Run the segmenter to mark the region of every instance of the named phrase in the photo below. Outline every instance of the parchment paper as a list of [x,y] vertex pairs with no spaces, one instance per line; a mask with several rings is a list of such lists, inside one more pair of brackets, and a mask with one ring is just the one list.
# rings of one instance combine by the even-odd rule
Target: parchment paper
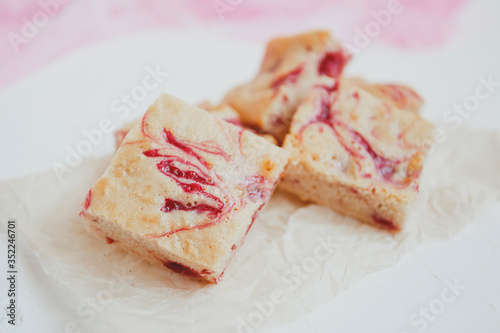
[[[447,141],[437,144],[424,169],[421,191],[402,232],[395,236],[340,215],[326,208],[301,202],[278,190],[256,221],[244,244],[232,261],[219,285],[206,285],[172,273],[161,266],[149,264],[136,255],[124,252],[115,244],[110,245],[87,234],[84,223],[78,216],[80,205],[93,182],[103,173],[111,157],[85,161],[60,183],[52,171],[0,184],[0,211],[4,217],[14,217],[19,221],[18,226],[37,256],[45,272],[76,292],[82,298],[82,309],[75,309],[84,325],[91,327],[93,321],[105,316],[107,324],[125,331],[142,331],[160,327],[162,332],[192,331],[199,332],[250,332],[256,328],[269,328],[295,321],[322,305],[369,274],[394,265],[403,255],[422,243],[450,239],[467,223],[472,223],[486,200],[500,201],[500,133],[460,130],[450,132]],[[98,300],[100,307],[95,318],[84,311],[89,298]]]

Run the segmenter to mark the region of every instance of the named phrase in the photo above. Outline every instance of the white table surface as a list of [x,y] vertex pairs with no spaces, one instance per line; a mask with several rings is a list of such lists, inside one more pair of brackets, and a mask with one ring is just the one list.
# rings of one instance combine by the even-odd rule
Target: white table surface
[[[206,35],[202,31],[179,31],[159,31],[123,36],[73,53],[0,92],[0,148],[2,152],[1,179],[9,179],[49,169],[54,161],[64,161],[67,145],[74,147],[83,137],[81,130],[95,128],[103,117],[111,117],[117,127],[121,122],[109,111],[112,102],[141,82],[148,66],[159,66],[170,75],[136,107],[125,122],[142,113],[162,90],[194,103],[206,98],[216,101],[230,87],[251,77],[258,67],[264,46]],[[490,204],[488,211],[477,217],[477,223],[468,226],[452,241],[422,246],[394,267],[370,276],[305,318],[296,318],[296,323],[272,332],[416,332],[425,325],[424,332],[500,332],[500,206],[499,202]],[[498,30],[485,26],[480,36],[468,34],[467,20],[463,20],[459,37],[440,49],[412,53],[385,48],[369,48],[356,57],[348,69],[349,74],[360,74],[372,80],[405,82],[415,87],[427,100],[423,116],[439,123],[445,110],[474,92],[479,77],[491,75],[500,81]],[[19,308],[20,324],[13,330],[1,313],[0,332],[65,332],[67,322],[82,322],[76,311],[79,304],[78,296],[43,272],[36,258],[21,237],[19,241]],[[464,121],[462,126],[500,131],[500,88]],[[413,327],[409,321],[413,314],[439,301],[448,281],[456,281],[466,287],[438,314]],[[112,325],[100,314],[89,326],[82,325],[82,332],[114,332]],[[91,156],[110,154],[114,145],[113,134],[107,134],[103,143],[94,149]],[[0,253],[4,259],[5,226],[2,221]],[[2,305],[5,298],[2,278]],[[2,270],[6,263],[1,259]]]

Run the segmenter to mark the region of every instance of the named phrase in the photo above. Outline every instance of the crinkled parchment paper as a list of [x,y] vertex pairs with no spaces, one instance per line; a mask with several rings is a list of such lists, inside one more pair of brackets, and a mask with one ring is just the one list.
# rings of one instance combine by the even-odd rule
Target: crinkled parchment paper
[[[395,236],[345,217],[323,207],[303,203],[278,190],[256,221],[244,244],[232,261],[220,285],[205,285],[170,272],[159,265],[149,264],[136,255],[124,252],[115,244],[110,245],[87,234],[84,223],[78,216],[80,205],[93,182],[102,174],[111,157],[85,161],[60,183],[51,171],[22,179],[2,183],[0,193],[0,212],[7,217],[16,217],[20,229],[36,253],[45,272],[76,292],[83,300],[96,297],[101,300],[104,309],[98,316],[105,316],[107,322],[123,331],[136,331],[156,327],[163,332],[184,331],[207,332],[235,331],[245,322],[267,328],[289,323],[304,316],[369,274],[394,265],[404,254],[425,242],[450,239],[466,224],[473,221],[486,200],[500,200],[500,134],[462,129],[450,132],[447,141],[437,144],[426,165],[419,198],[414,206],[403,231]],[[83,314],[82,322],[92,320]],[[271,307],[270,302],[280,303]]]

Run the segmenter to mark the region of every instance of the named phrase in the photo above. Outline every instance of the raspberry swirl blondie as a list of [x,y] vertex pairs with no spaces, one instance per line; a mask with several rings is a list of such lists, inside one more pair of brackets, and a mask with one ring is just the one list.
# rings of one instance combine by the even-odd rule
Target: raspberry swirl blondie
[[307,94],[308,90],[315,84],[325,84],[332,85],[341,75],[344,67],[351,57],[327,31],[313,31],[290,37],[283,37],[274,39],[269,42],[259,73],[252,81],[236,88],[227,94],[224,101],[233,107],[240,115],[244,124],[260,131],[274,135],[281,142],[287,132],[292,117],[298,105]]
[[391,104],[347,80],[341,80],[338,85],[331,87],[317,86],[311,89],[307,97],[299,107],[292,121],[290,133],[285,137],[284,148],[292,153],[280,186],[285,190],[295,194],[305,200],[309,200],[332,208],[342,213],[377,226],[394,231],[400,231],[408,207],[415,198],[419,190],[419,182],[424,160],[433,142],[433,126],[414,112],[403,111]]
[[153,261],[157,261],[175,272],[217,283],[237,248],[241,246],[245,236],[261,208],[267,203],[287,162],[288,154],[285,150],[248,131],[213,116],[209,113],[164,93],[149,109],[140,122],[132,127],[104,174],[89,191],[81,214],[88,222],[91,230],[109,242],[114,242]]

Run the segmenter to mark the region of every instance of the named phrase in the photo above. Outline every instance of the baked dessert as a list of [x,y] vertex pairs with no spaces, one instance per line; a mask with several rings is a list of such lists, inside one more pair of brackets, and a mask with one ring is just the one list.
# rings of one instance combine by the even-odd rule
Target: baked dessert
[[424,120],[416,113],[401,110],[347,80],[341,80],[335,89],[319,86],[312,88],[304,101],[299,107],[292,121],[290,132],[285,139],[283,147],[291,153],[290,160],[280,185],[282,189],[297,195],[302,199],[330,207],[339,212],[369,223],[395,232],[400,230],[408,208],[415,198],[419,190],[419,181],[425,157],[432,145],[434,129],[433,125]]
[[327,31],[313,31],[290,37],[284,37],[273,39],[268,43],[266,51],[259,73],[251,82],[237,87],[225,96],[224,102],[229,104],[239,113],[244,124],[257,130],[274,135],[281,142],[288,130],[289,124],[298,104],[302,101],[311,87],[318,84],[332,86],[341,75],[344,67],[351,57]]
[[124,140],[103,176],[92,186],[85,201],[81,214],[96,234],[152,261],[159,262],[175,272],[215,283],[221,278],[225,268],[237,249],[241,246],[244,238],[260,210],[268,201],[287,162],[288,154],[285,150],[246,130],[222,120],[199,108],[163,93],[146,113],[139,124],[134,125]]
[[399,109],[415,112],[419,112],[423,104],[423,100],[420,95],[416,93],[413,89],[407,86],[399,84],[377,84],[369,83],[360,78],[349,78],[348,80],[359,87],[371,93],[377,97],[391,104]]

